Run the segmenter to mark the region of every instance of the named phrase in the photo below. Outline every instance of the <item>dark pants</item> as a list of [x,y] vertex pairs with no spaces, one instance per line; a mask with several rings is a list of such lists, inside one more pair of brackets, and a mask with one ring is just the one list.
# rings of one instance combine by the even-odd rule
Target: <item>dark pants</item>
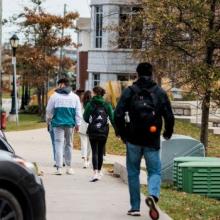
[[103,156],[106,156],[106,146],[105,144],[103,152]]
[[90,139],[90,141],[92,152],[92,157],[93,169],[96,170],[101,170],[103,162],[103,155],[106,142],[106,139],[102,140]]

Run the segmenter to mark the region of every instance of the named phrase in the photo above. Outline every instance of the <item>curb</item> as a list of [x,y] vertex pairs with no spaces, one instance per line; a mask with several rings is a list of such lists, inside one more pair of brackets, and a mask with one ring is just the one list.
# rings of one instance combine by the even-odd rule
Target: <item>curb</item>
[[[126,167],[125,163],[123,163],[115,162],[114,165],[114,175],[120,177],[124,183],[128,184],[127,170]],[[147,176],[146,172],[141,169],[140,172],[140,184],[143,185],[147,185]]]

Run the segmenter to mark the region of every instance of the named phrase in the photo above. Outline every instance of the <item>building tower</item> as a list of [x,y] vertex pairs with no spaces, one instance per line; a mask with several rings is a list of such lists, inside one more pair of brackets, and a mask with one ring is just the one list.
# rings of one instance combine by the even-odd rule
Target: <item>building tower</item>
[[126,81],[134,77],[136,66],[138,61],[132,57],[132,44],[122,45],[120,43],[120,37],[117,31],[107,29],[111,26],[118,26],[122,22],[124,18],[129,16],[133,16],[137,5],[134,1],[126,0],[91,0],[91,45],[90,49],[88,53],[88,80],[87,89],[92,89],[94,86],[102,84],[110,80],[115,81]]

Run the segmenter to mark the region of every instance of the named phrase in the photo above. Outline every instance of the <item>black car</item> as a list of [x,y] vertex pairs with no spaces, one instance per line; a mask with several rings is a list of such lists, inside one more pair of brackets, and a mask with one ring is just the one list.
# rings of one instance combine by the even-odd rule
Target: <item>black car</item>
[[6,219],[11,220],[45,220],[46,216],[45,193],[41,178],[37,174],[37,170],[35,165],[19,157],[15,154],[13,149],[7,141],[2,132],[0,130],[0,220]]

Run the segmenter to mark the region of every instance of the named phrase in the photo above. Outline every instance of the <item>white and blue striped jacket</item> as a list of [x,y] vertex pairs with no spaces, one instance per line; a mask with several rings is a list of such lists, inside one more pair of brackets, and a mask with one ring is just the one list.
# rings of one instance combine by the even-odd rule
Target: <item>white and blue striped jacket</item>
[[46,112],[46,117],[47,121],[51,121],[52,128],[53,127],[75,127],[77,124],[78,126],[81,124],[82,114],[81,109],[81,105],[79,97],[68,88],[64,87],[65,88],[57,89],[55,92],[50,98],[47,105]]

